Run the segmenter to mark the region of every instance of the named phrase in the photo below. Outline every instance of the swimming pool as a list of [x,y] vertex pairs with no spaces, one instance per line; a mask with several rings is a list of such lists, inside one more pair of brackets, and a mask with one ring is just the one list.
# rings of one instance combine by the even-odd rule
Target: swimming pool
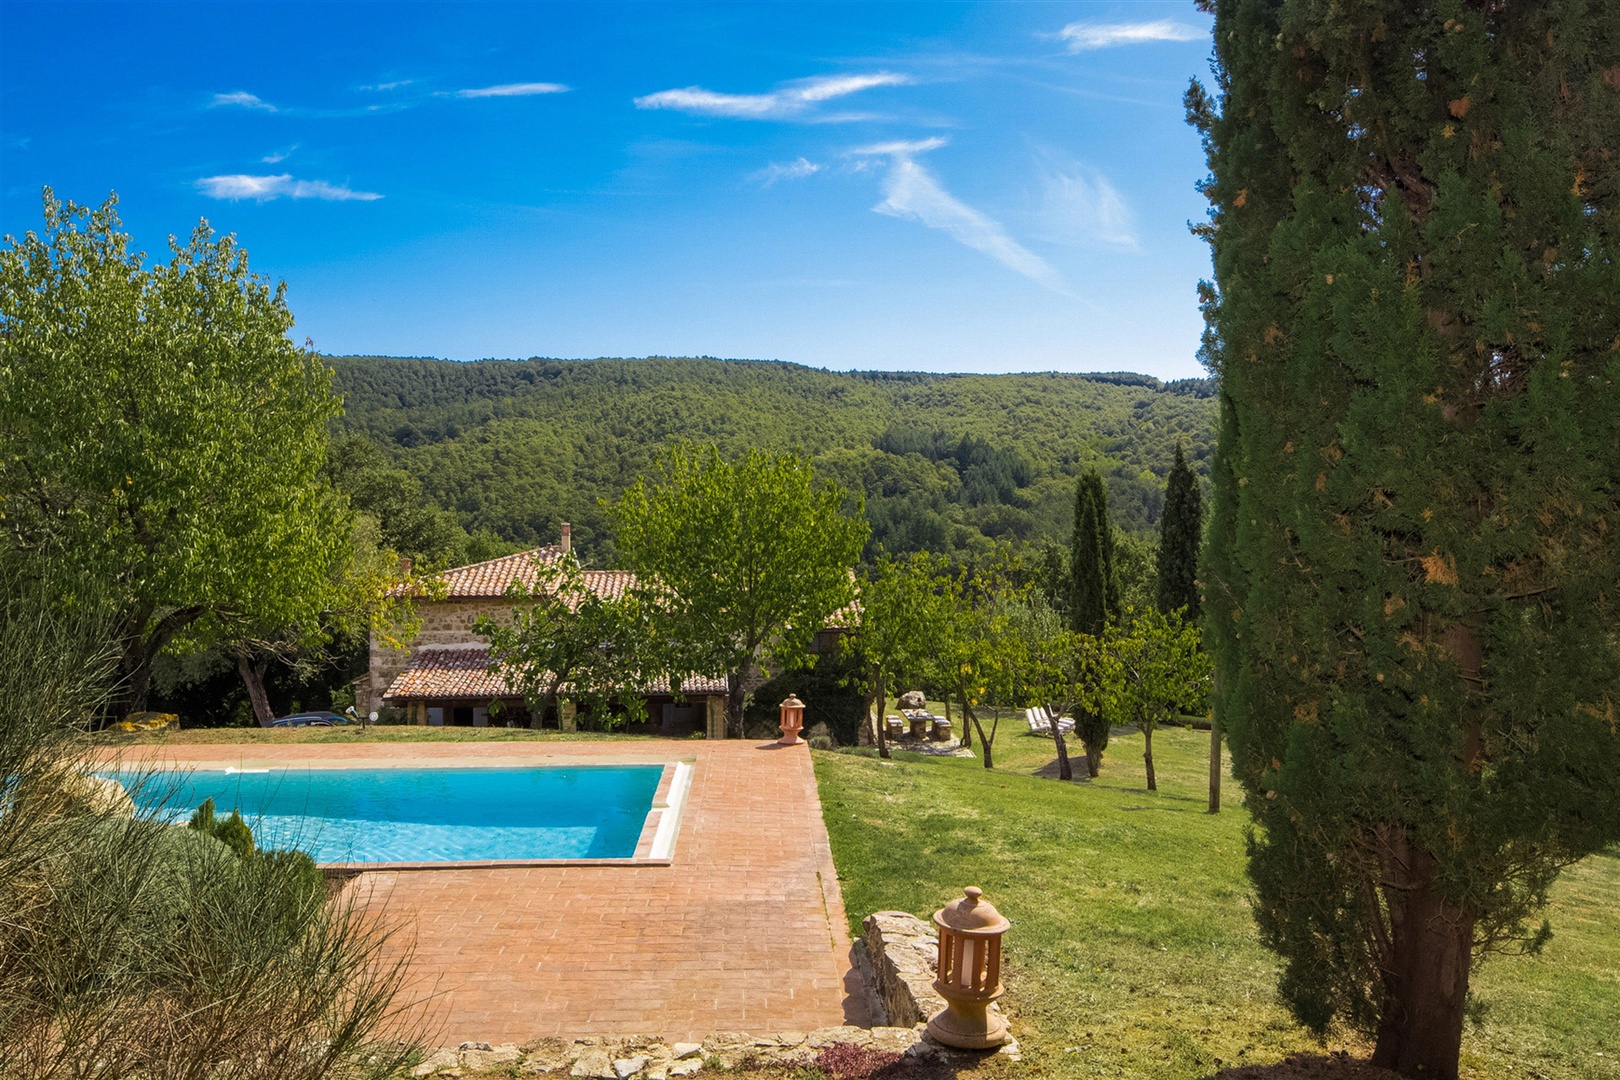
[[[252,827],[258,847],[302,849],[324,864],[482,863],[569,860],[630,860],[647,829],[656,839],[642,857],[667,857],[673,844],[675,819],[690,773],[689,765],[544,766],[509,768],[345,768],[199,769],[187,772],[105,773],[125,784],[139,805],[181,823],[206,799],[213,798],[219,816],[237,809]],[[666,767],[673,771],[663,805],[654,805]]]

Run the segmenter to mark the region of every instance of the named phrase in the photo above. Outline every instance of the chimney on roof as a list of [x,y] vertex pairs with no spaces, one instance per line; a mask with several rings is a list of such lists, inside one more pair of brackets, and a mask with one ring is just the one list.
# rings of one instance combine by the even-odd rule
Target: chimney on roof
[[563,552],[567,553],[571,551],[571,527],[569,522],[561,522],[561,535],[560,546]]

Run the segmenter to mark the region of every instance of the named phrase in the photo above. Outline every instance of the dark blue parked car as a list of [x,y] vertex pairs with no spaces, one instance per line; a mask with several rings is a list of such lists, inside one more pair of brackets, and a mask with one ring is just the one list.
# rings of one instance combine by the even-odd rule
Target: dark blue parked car
[[340,714],[326,710],[309,710],[273,719],[267,726],[272,728],[318,726],[330,726],[346,724],[348,720]]

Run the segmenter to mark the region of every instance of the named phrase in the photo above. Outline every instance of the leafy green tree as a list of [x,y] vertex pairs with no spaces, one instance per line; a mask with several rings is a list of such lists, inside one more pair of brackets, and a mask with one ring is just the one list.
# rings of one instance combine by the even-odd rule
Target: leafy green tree
[[1019,569],[1005,547],[985,559],[957,567],[954,573],[937,576],[938,618],[932,628],[932,643],[924,678],[960,702],[963,716],[963,745],[969,746],[971,735],[976,732],[985,769],[993,769],[993,744],[999,725],[999,709],[987,736],[978,709],[987,704],[1008,702],[1024,691],[1019,683],[1024,668],[1023,639],[1012,630],[1012,608],[1029,597],[1029,584],[1018,584]]
[[1060,780],[1072,780],[1072,768],[1065,737],[1059,722],[1068,709],[1070,701],[1075,699],[1075,660],[1081,641],[1089,637],[1068,629],[1059,614],[1037,596],[1007,603],[1009,638],[1016,642],[1019,654],[1013,700],[1015,706],[1056,706],[1051,711],[1050,733],[1054,741]]
[[531,726],[538,728],[564,692],[595,716],[609,717],[613,702],[627,690],[635,690],[661,671],[656,650],[662,636],[655,630],[647,595],[633,589],[617,595],[596,586],[574,558],[567,556],[553,563],[537,565],[533,585],[514,582],[507,592],[515,607],[505,620],[482,615],[475,623],[474,632],[490,641],[491,670],[503,673],[512,687],[520,691],[531,706]]
[[[347,495],[353,508],[374,517],[380,526],[382,544],[425,569],[442,568],[480,559],[468,558],[469,536],[450,512],[433,505],[425,498],[420,481],[389,461],[382,447],[360,434],[344,434],[331,439],[324,472],[336,489]],[[509,546],[495,555],[507,554],[513,548]]]
[[1374,2],[1350,5],[1222,0],[1213,4],[1220,99],[1193,85],[1186,103],[1208,146],[1215,283],[1204,287],[1207,361],[1220,378],[1220,410],[1204,622],[1217,673],[1215,703],[1256,828],[1249,857],[1262,938],[1285,959],[1280,994],[1317,1031],[1344,1020],[1376,1035],[1373,1062],[1413,1077],[1455,1078],[1470,970],[1483,953],[1541,941],[1528,927],[1561,869],[1620,838],[1620,646],[1615,633],[1620,565],[1620,160],[1620,7],[1596,0],[1544,5]]
[[1180,609],[1187,621],[1196,625],[1200,616],[1200,598],[1197,580],[1199,551],[1202,537],[1202,507],[1197,478],[1186,464],[1183,448],[1178,444],[1174,463],[1166,483],[1165,502],[1160,521],[1160,537],[1157,558],[1157,606],[1160,613],[1169,614]]
[[918,552],[908,559],[897,561],[881,556],[876,569],[862,580],[859,595],[859,624],[849,643],[859,657],[864,673],[867,716],[881,757],[889,758],[884,711],[890,690],[903,680],[919,678],[928,670],[938,628],[947,617],[939,588],[944,569],[940,559]]
[[625,562],[644,580],[664,587],[671,637],[690,643],[694,653],[683,663],[687,674],[727,672],[727,725],[730,737],[742,737],[746,692],[765,658],[787,668],[806,664],[813,636],[854,599],[854,568],[869,531],[859,512],[846,512],[847,494],[836,485],[817,483],[811,465],[795,455],[752,450],[735,462],[725,460],[714,446],[681,445],[661,457],[653,477],[638,480],[610,510]]
[[1200,705],[1207,699],[1211,665],[1201,646],[1199,629],[1151,607],[1135,616],[1128,625],[1113,624],[1105,633],[1100,646],[1110,659],[1111,678],[1106,707],[1098,711],[1139,728],[1144,736],[1144,758],[1148,790],[1157,791],[1151,740],[1158,724]]
[[247,614],[271,624],[307,624],[321,607],[349,538],[346,511],[321,479],[328,420],[340,412],[327,369],[310,349],[296,347],[286,336],[293,323],[280,287],[253,276],[233,237],[216,238],[203,223],[184,245],[172,241],[169,263],[147,266],[120,228],[112,197],[96,211],[59,201],[45,191],[43,235],[6,236],[0,262],[0,509],[13,544],[26,551],[57,541],[118,591],[122,708],[144,708],[153,658],[179,633],[206,640],[219,613]]
[[[211,650],[234,662],[256,720],[266,726],[274,717],[267,688],[267,677],[278,665],[285,665],[301,684],[354,676],[357,658],[363,666],[370,631],[376,630],[383,641],[397,641],[407,623],[414,634],[416,615],[414,590],[408,586],[415,578],[392,549],[382,545],[377,520],[366,513],[352,514],[350,542],[342,562],[334,566],[316,609],[314,596],[300,621],[275,621],[261,613],[220,610],[209,622]],[[179,635],[171,652],[187,644],[189,635]]]
[[1078,632],[1099,635],[1109,620],[1118,617],[1120,610],[1119,583],[1114,564],[1114,542],[1113,529],[1108,516],[1107,491],[1100,474],[1094,468],[1082,474],[1077,482],[1070,564],[1073,584],[1070,604],[1071,624]]
[[1126,617],[1126,612],[1144,610],[1155,603],[1157,592],[1157,540],[1152,534],[1143,532],[1130,532],[1115,528],[1113,532],[1112,562],[1118,587],[1118,602],[1116,608],[1116,618]]

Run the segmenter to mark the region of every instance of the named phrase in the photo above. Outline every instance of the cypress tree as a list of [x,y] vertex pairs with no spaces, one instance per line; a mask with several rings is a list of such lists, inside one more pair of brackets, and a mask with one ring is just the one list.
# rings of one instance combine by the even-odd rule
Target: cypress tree
[[1212,0],[1219,99],[1193,84],[1186,103],[1209,153],[1215,283],[1204,285],[1205,359],[1220,379],[1220,425],[1206,572],[1205,637],[1216,665],[1216,707],[1256,829],[1248,855],[1260,933],[1285,962],[1279,990],[1299,1018],[1318,1030],[1344,1020],[1376,1035],[1373,1062],[1412,1077],[1456,1078],[1469,967],[1482,949],[1544,940],[1526,929],[1561,868],[1620,838],[1620,411],[1620,9],[1612,0],[1574,0],[1552,5],[1379,0],[1341,6],[1296,0]]
[[1164,506],[1160,523],[1160,540],[1157,562],[1157,607],[1165,615],[1183,607],[1187,622],[1196,623],[1200,613],[1200,599],[1197,581],[1198,557],[1202,524],[1201,498],[1197,480],[1186,462],[1182,446],[1178,444],[1172,469],[1167,480]]
[[1079,632],[1098,636],[1109,619],[1119,615],[1119,586],[1113,563],[1113,533],[1108,517],[1106,488],[1099,474],[1093,469],[1086,472],[1078,479],[1070,566],[1072,578],[1071,625]]
[[[1071,626],[1078,632],[1100,639],[1106,626],[1120,615],[1119,585],[1113,564],[1113,531],[1108,517],[1106,488],[1100,475],[1093,468],[1081,475],[1077,483],[1073,546],[1070,561],[1072,588],[1070,607]],[[1110,724],[1100,710],[1077,707],[1075,711],[1076,732],[1084,746],[1088,772],[1091,777],[1098,776],[1102,753],[1108,744]]]

